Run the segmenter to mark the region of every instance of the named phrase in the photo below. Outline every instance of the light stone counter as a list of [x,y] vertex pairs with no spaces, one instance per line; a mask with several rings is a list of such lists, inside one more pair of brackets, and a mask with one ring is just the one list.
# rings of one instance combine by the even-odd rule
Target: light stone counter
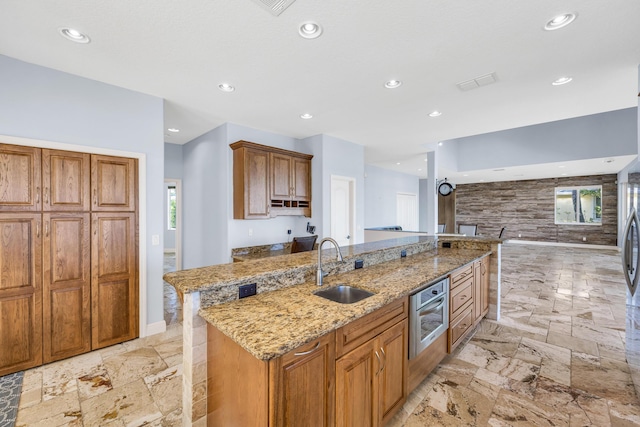
[[[326,277],[322,288],[316,286],[313,281],[260,295],[202,309],[198,313],[211,324],[231,338],[258,359],[266,360],[272,359],[351,322],[423,287],[429,283],[482,256],[490,254],[490,251],[462,249],[445,249],[439,248],[360,269]],[[371,291],[375,295],[353,304],[341,304],[313,295],[314,291],[339,284],[346,284]]]

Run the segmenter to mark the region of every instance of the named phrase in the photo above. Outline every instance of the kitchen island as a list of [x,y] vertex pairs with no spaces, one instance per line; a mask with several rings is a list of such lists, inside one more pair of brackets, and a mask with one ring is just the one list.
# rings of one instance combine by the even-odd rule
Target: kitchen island
[[[325,280],[325,286],[332,286],[339,282],[370,290],[374,295],[356,304],[346,305],[325,300],[313,294],[317,252],[301,253],[248,262],[219,265],[166,274],[165,279],[183,294],[184,303],[183,340],[183,420],[185,425],[205,425],[207,412],[207,323],[221,332],[257,360],[271,360],[377,310],[389,303],[411,293],[416,288],[488,253],[492,253],[491,288],[490,301],[496,307],[499,287],[499,265],[500,241],[495,239],[461,238],[445,241],[429,236],[389,240],[341,248],[345,261],[341,263],[332,260],[336,253],[332,250],[323,251],[324,268],[330,273]],[[237,287],[247,283],[258,283],[258,296],[237,300]],[[353,266],[356,259],[364,260],[365,268],[354,271]],[[490,312],[489,317],[499,315],[495,307]],[[406,258],[399,257],[402,250],[406,251]],[[452,248],[442,248],[443,243]]]

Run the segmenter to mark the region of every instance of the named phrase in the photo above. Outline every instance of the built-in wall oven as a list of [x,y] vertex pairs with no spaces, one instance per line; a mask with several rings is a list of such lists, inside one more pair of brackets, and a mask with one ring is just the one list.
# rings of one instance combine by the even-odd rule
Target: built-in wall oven
[[449,319],[448,313],[449,289],[449,278],[444,278],[430,285],[414,294],[410,298],[410,313],[409,358],[411,359],[417,356],[433,342],[437,338],[448,329]]

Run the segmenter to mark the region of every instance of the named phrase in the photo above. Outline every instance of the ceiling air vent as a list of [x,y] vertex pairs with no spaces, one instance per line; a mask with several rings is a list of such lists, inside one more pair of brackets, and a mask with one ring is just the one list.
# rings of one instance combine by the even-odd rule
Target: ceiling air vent
[[458,88],[463,91],[467,91],[473,89],[495,83],[497,80],[495,73],[488,74],[476,77],[470,80],[464,81],[457,84]]
[[260,5],[268,11],[275,16],[279,16],[284,10],[292,4],[296,0],[254,0],[254,2]]

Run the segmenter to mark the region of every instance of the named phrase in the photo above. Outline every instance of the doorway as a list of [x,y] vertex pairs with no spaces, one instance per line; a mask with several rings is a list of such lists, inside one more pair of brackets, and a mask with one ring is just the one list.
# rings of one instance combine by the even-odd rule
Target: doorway
[[[181,179],[164,179],[164,233],[163,240],[164,244],[163,251],[163,274],[172,271],[181,270],[182,263],[181,248],[181,219],[182,215],[181,210]],[[174,287],[163,281],[163,296],[164,319],[167,326],[177,323],[182,322],[182,303],[179,299]]]
[[355,240],[354,232],[355,230],[355,178],[331,175],[331,211],[330,234],[340,246],[352,245]]

